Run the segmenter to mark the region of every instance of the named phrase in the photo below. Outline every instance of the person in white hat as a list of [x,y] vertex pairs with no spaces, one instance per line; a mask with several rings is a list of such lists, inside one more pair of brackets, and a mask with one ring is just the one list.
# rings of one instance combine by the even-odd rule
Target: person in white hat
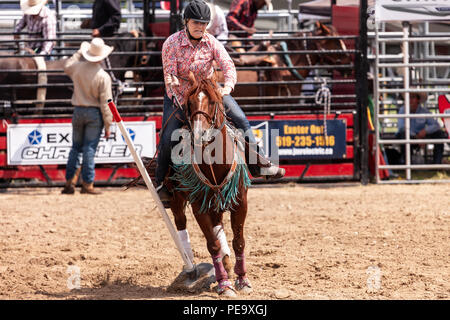
[[226,18],[229,31],[244,31],[244,33],[236,35],[239,37],[249,37],[256,32],[256,28],[254,27],[257,16],[258,10],[262,9],[266,5],[269,12],[273,10],[271,0],[233,0],[230,6],[230,9]]
[[72,147],[70,151],[66,169],[66,184],[62,192],[64,194],[72,194],[75,192],[76,176],[75,172],[80,165],[79,157],[82,153],[81,175],[83,180],[81,193],[96,194],[100,192],[95,190],[93,184],[95,176],[95,163],[94,158],[103,127],[105,130],[105,138],[110,137],[110,127],[112,123],[112,115],[107,104],[108,99],[112,99],[111,76],[101,67],[101,62],[113,51],[113,47],[104,44],[103,39],[96,37],[90,42],[83,42],[78,50],[72,57],[68,59],[64,67],[64,71],[73,81],[74,89],[71,102],[74,107],[72,122]]
[[[30,39],[36,39],[36,41],[26,43],[26,46],[32,49],[35,53],[46,56],[46,60],[50,60],[50,55],[53,49],[55,42],[50,39],[56,39],[56,20],[55,13],[46,6],[47,0],[21,0],[20,5],[24,15],[14,29],[15,39],[20,39],[20,37],[17,33],[21,32],[26,26]],[[48,40],[41,40],[46,39]]]

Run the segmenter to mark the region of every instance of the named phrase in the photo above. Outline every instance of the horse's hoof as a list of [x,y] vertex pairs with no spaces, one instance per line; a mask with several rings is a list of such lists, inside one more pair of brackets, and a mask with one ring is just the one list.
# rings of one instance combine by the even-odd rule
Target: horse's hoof
[[239,277],[235,282],[235,286],[237,291],[244,294],[249,294],[253,292],[253,289],[247,277]]
[[222,297],[232,298],[237,297],[237,294],[232,289],[228,289],[226,290],[221,294],[219,295]]
[[219,284],[217,288],[217,293],[222,297],[235,297],[237,296],[236,291],[229,280],[222,280]]

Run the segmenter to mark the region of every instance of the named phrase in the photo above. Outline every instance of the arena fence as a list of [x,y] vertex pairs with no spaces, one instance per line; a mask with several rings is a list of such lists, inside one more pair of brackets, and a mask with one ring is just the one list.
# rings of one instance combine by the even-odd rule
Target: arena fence
[[[248,116],[257,134],[270,140],[265,134],[273,126],[280,125],[279,149],[288,149],[297,142],[307,141],[308,135],[281,131],[286,127],[322,127],[315,134],[308,137],[324,148],[329,144],[329,137],[324,137],[323,127],[328,127],[328,135],[337,141],[332,143],[339,144],[339,157],[290,155],[280,158],[280,163],[287,171],[285,181],[360,181],[365,185],[369,180],[367,132],[367,70],[365,24],[355,25],[355,34],[335,37],[307,37],[306,41],[310,42],[336,38],[346,42],[348,50],[303,50],[270,52],[274,55],[299,54],[306,55],[315,54],[332,55],[337,53],[354,55],[355,59],[348,65],[321,65],[296,67],[238,66],[236,70],[261,73],[277,70],[309,69],[311,77],[301,80],[277,81],[239,81],[235,90],[247,90],[258,88],[256,95],[234,96]],[[65,90],[73,85],[68,77],[66,81],[38,85],[36,80],[32,83],[0,83],[0,90],[11,92],[11,98],[0,103],[0,186],[58,186],[64,183],[65,164],[15,164],[10,163],[7,152],[8,143],[7,138],[8,127],[16,125],[28,125],[33,128],[49,124],[67,126],[71,121],[72,108],[69,96],[38,100],[33,96],[26,99],[15,99],[24,90],[35,91],[40,88]],[[161,124],[163,85],[162,77],[137,80],[130,76],[124,82],[114,81],[114,89],[118,93],[116,104],[125,121],[132,122],[153,123],[155,131],[154,144],[158,143]],[[120,185],[139,175],[131,161],[115,163],[98,163],[96,167],[96,185]],[[80,43],[91,38],[86,31],[58,32],[57,44],[53,56],[57,59],[69,56],[78,49]],[[262,89],[280,85],[310,86],[297,95],[269,96],[262,94]],[[25,39],[17,40],[5,39],[0,41],[0,59],[7,59]],[[49,70],[1,70],[5,73],[28,75],[37,78],[38,74],[46,74],[49,78],[62,73],[63,69]],[[161,72],[161,65],[148,65],[139,67],[105,68],[108,72],[125,70],[128,74],[143,72]],[[161,57],[157,45],[142,51],[114,51],[111,56],[132,55]],[[293,40],[293,31],[280,30],[272,35],[272,42]],[[317,91],[328,88],[330,105],[316,101]],[[139,37],[139,41],[161,44],[165,36]],[[339,69],[355,69],[354,77],[344,78],[338,74]],[[251,40],[255,43],[266,40],[267,34],[258,34]],[[366,3],[362,0],[362,6],[358,9],[365,22]],[[137,41],[132,36],[120,37],[121,41]],[[67,128],[57,134],[65,138]],[[267,55],[265,51],[251,53],[257,55]],[[44,107],[37,110],[36,105],[45,103]],[[33,130],[23,136],[29,139]],[[33,56],[21,53],[20,58]],[[104,38],[107,42],[117,38]],[[248,47],[244,38],[243,46]]]
[[[448,48],[449,42],[449,33],[433,33],[429,31],[430,21],[425,22],[421,21],[413,24],[406,22],[402,22],[402,32],[385,32],[385,22],[377,22],[374,32],[375,59],[374,64],[375,111],[374,124],[376,136],[374,147],[376,155],[376,183],[449,183],[450,179],[430,179],[430,171],[449,172],[450,164],[443,163],[437,164],[432,163],[432,153],[437,144],[444,144],[444,161],[449,156],[448,147],[449,139],[412,139],[410,132],[411,119],[436,119],[442,124],[450,120],[450,109],[445,113],[440,111],[440,102],[445,95],[450,93],[448,77],[450,66],[450,53],[444,50],[444,54],[436,54],[439,48]],[[429,114],[410,114],[410,93],[423,92],[427,94],[428,100],[425,106],[433,113]],[[397,121],[401,118],[405,119],[405,139],[395,139]],[[387,170],[392,173],[404,174],[404,179],[383,179],[382,173]],[[398,149],[405,147],[405,156],[404,163],[398,162],[394,156],[399,154]],[[399,114],[398,110],[402,104],[405,108],[405,114]],[[424,147],[414,148],[420,143]],[[443,129],[450,129],[447,124]]]

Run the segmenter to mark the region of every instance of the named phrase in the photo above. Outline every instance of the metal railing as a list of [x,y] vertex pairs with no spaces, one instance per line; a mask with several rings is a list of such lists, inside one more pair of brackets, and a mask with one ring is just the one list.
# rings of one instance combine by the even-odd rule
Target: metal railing
[[[403,22],[403,32],[378,32],[378,26],[375,30],[375,69],[374,74],[375,118],[374,122],[376,137],[376,163],[375,170],[377,183],[395,183],[450,182],[448,179],[436,180],[424,180],[412,179],[412,170],[450,170],[450,164],[413,164],[411,157],[411,145],[420,144],[435,144],[450,143],[450,139],[412,139],[410,132],[410,120],[420,118],[426,119],[431,118],[450,118],[450,114],[435,113],[431,114],[410,114],[410,93],[421,93],[434,94],[450,92],[450,81],[446,79],[436,79],[429,76],[429,70],[441,67],[450,68],[450,57],[446,56],[425,55],[419,56],[415,44],[420,43],[431,43],[442,42],[446,44],[450,43],[450,34],[440,34],[434,37],[429,34],[412,36],[410,32],[410,24]],[[405,145],[405,164],[395,165],[381,165],[379,159],[382,145]],[[391,119],[405,119],[405,139],[384,139],[380,137],[380,123]],[[382,114],[380,105],[388,103],[379,101],[379,96],[387,94],[404,94],[404,114],[392,114],[388,113]],[[405,170],[406,180],[380,180],[379,169],[398,170]],[[385,45],[389,43],[401,44],[402,53],[387,55]],[[403,74],[399,76],[391,77],[387,76],[386,71],[391,68],[399,68]],[[414,80],[415,84],[426,84],[427,88],[417,88],[411,87],[411,80]],[[415,50],[411,56],[409,51],[411,44]],[[422,69],[420,73],[414,73],[413,70],[418,68]],[[389,109],[383,109],[385,113]],[[391,82],[395,79],[395,83]]]

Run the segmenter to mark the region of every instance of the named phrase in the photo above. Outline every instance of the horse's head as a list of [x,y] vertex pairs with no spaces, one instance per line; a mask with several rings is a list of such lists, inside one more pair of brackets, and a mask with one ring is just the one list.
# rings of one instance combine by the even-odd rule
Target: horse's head
[[[146,54],[142,54],[142,52],[152,51],[152,46],[153,42],[145,40],[145,35],[142,31],[132,30],[132,31],[119,34],[112,39],[106,41],[107,44],[114,47],[114,51],[109,58],[110,63],[112,68],[122,68],[123,70],[113,72],[115,76],[122,81],[125,81],[125,68],[131,67],[132,68],[142,68],[150,65],[151,56]],[[142,70],[135,70],[133,73],[140,76],[140,78],[144,78],[142,75],[148,71],[140,69]],[[121,52],[131,52],[136,54],[116,54]],[[120,38],[134,38],[125,40]],[[134,79],[137,81],[140,79]]]
[[206,144],[211,142],[214,137],[214,132],[224,122],[223,111],[222,97],[219,91],[219,87],[216,82],[215,77],[208,79],[196,79],[193,73],[190,71],[189,80],[191,88],[186,95],[186,107],[185,111],[194,135],[194,142],[197,144]]
[[[327,54],[320,54],[319,59],[321,64],[338,65],[346,65],[351,64],[353,58],[351,54],[347,53],[331,53]],[[327,39],[317,40],[315,43],[317,50],[335,50],[346,51],[347,47],[342,39],[331,38]],[[316,28],[314,32],[314,36],[330,36],[335,37],[339,36],[336,30],[333,26],[327,26],[319,22],[316,22]],[[340,72],[345,76],[350,75],[352,71],[351,69],[340,69]]]

